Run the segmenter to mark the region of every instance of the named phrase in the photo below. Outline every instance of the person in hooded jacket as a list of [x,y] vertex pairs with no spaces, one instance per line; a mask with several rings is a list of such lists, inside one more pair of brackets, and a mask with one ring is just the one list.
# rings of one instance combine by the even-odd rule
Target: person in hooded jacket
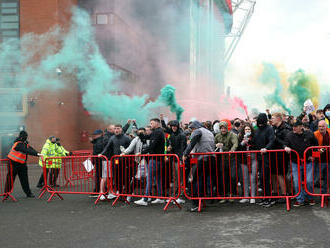
[[[207,153],[214,152],[215,146],[214,140],[214,136],[212,132],[203,127],[201,123],[197,121],[193,121],[188,127],[193,131],[190,138],[190,142],[185,150],[183,154],[183,159],[188,167],[187,159],[190,153]],[[203,182],[203,177],[207,178],[207,172],[204,174],[203,168],[209,164],[212,168],[215,163],[213,156],[203,155],[197,157],[197,165],[193,165],[192,171],[193,177],[192,186],[191,193],[192,191],[192,196],[197,197],[204,197],[206,190],[204,192],[204,187],[206,187]],[[192,212],[198,211],[198,200],[192,200],[192,208],[189,210]]]
[[[221,154],[217,156],[219,173],[213,172],[213,174],[221,175],[222,176],[218,176],[218,185],[220,185],[220,190],[223,196],[237,196],[237,182],[238,180],[236,171],[239,171],[238,165],[235,160],[235,156],[230,156],[232,155],[227,153],[225,154]],[[218,151],[223,152],[234,152],[238,147],[238,139],[235,133],[228,130],[228,125],[226,121],[221,121],[219,125],[220,127],[220,131],[215,137],[215,143]],[[222,189],[223,182],[225,182],[225,189]],[[226,199],[219,202],[222,203],[226,202]],[[224,175],[220,172],[224,171]]]
[[29,134],[25,131],[21,131],[18,136],[15,140],[10,152],[9,151],[8,157],[12,166],[12,181],[10,177],[10,172],[8,172],[7,177],[5,188],[7,193],[11,191],[15,181],[16,175],[18,175],[21,183],[22,188],[27,197],[33,198],[34,194],[32,193],[29,185],[28,176],[28,169],[26,163],[27,163],[28,155],[37,156],[41,156],[41,154],[37,152],[34,148],[29,145],[27,139]]
[[[170,128],[167,128],[164,121],[162,119],[162,125],[165,130],[165,132],[169,133],[169,145],[167,148],[167,152],[170,154],[176,154],[179,158],[181,162],[182,160],[183,153],[186,146],[186,136],[180,127],[180,123],[176,120],[173,120],[169,122],[169,124]],[[180,168],[180,164],[176,163],[174,164],[175,168],[173,168],[173,179],[175,186],[175,192],[177,192],[179,187],[178,182],[178,171]],[[177,201],[179,204],[185,202],[180,197]],[[182,176],[179,181],[182,182]],[[183,174],[182,172],[181,175]]]
[[[257,150],[260,150],[261,154],[257,154],[257,158],[258,162],[259,170],[261,176],[260,180],[263,190],[264,196],[271,196],[270,183],[271,183],[270,178],[270,172],[269,163],[270,165],[269,157],[266,151],[272,149],[275,141],[275,137],[273,128],[268,124],[268,119],[266,113],[260,113],[257,118],[257,125],[258,129],[256,130],[253,142]],[[265,197],[259,205],[266,207],[272,206],[276,201],[269,201]]]

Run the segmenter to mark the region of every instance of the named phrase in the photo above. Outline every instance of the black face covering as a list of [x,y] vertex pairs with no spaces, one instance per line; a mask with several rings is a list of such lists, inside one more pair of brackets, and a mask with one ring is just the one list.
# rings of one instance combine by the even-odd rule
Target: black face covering
[[240,127],[240,123],[238,122],[236,122],[234,123],[235,127]]
[[138,133],[138,136],[141,140],[145,139],[145,134],[143,133]]

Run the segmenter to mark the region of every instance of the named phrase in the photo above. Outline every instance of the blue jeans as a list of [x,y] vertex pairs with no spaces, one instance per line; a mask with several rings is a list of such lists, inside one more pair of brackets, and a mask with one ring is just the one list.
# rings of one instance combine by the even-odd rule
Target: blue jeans
[[[157,192],[158,190],[158,196],[161,196],[162,192],[161,175],[161,169],[160,162],[153,159],[152,159],[149,161],[148,168],[147,183],[146,188],[146,195],[148,196],[152,195],[152,186],[156,181]],[[144,198],[145,201],[148,199]]]
[[[305,183],[306,181],[308,191],[312,193],[313,191],[313,168],[311,163],[307,163],[306,166],[307,179],[304,176],[304,166],[300,166],[300,169],[301,181],[305,178]],[[294,184],[295,191],[296,193],[299,191],[298,172],[297,163],[292,162],[292,172]],[[306,199],[311,200],[314,198],[313,197],[307,194],[302,184],[301,187],[301,192],[296,198],[299,203],[303,203],[305,200]]]

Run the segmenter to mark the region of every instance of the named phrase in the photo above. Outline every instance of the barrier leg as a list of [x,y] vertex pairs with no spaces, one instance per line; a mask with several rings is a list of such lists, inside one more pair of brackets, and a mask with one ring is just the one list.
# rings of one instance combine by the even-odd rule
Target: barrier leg
[[321,208],[324,208],[325,197],[323,194],[321,197]]
[[103,195],[107,201],[107,202],[111,202],[110,201],[107,197],[106,193],[100,193],[95,202],[94,203],[96,206],[97,204],[100,200],[100,197]]
[[46,185],[41,188],[43,189],[40,189],[40,193],[38,199],[41,199],[47,190],[47,186]]
[[130,202],[128,202],[126,197],[121,195],[119,195],[115,200],[112,205],[113,207],[117,202],[118,200],[123,199],[124,199],[124,203],[125,201],[129,206],[130,204]]
[[289,197],[286,197],[286,203],[287,211],[290,211],[291,207],[291,202]]
[[119,199],[120,197],[119,195],[114,201],[112,204],[112,206],[116,206],[115,205]]
[[168,208],[171,202],[173,201],[173,202],[177,207],[181,209],[182,208],[180,204],[178,204],[176,200],[173,198],[169,199],[169,200],[164,208],[164,210],[165,212]]
[[201,212],[202,204],[202,199],[199,199],[198,212]]
[[53,192],[49,198],[47,202],[50,202],[54,196],[55,195],[56,195],[62,200],[64,200],[62,196],[60,194]]
[[3,202],[9,198],[7,197],[11,198],[14,202],[18,202],[17,201],[10,193],[6,193],[4,196],[3,200],[1,201]]

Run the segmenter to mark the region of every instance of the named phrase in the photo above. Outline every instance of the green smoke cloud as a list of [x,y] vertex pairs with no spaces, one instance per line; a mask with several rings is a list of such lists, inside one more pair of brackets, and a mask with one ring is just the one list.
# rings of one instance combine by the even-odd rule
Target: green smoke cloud
[[[79,88],[82,93],[82,101],[86,110],[105,120],[121,121],[129,119],[136,119],[138,123],[143,124],[153,115],[156,108],[167,105],[174,111],[177,111],[175,96],[173,91],[171,97],[167,99],[168,94],[163,94],[158,101],[147,103],[148,95],[131,97],[124,95],[120,92],[120,87],[119,74],[111,69],[101,54],[95,40],[94,33],[88,13],[78,8],[73,8],[72,13],[71,28],[66,31],[58,27],[42,35],[30,34],[25,35],[19,40],[9,40],[3,43],[0,48],[0,67],[6,66],[10,68],[20,68],[14,72],[15,78],[9,76],[6,80],[2,81],[2,87],[14,87],[21,88],[25,93],[29,93],[39,90],[56,90],[71,87],[71,82],[67,82],[64,78],[58,75],[59,68],[65,74],[70,75],[76,78],[78,82]],[[163,91],[168,92],[167,88]]]
[[281,107],[290,114],[291,114],[291,109],[287,107],[287,106],[282,98],[281,94],[283,90],[281,83],[281,80],[280,75],[278,71],[274,65],[269,63],[263,63],[263,70],[261,76],[259,77],[259,81],[264,84],[274,88],[274,92],[271,94],[265,97],[265,100],[268,105],[271,106],[275,104]]

